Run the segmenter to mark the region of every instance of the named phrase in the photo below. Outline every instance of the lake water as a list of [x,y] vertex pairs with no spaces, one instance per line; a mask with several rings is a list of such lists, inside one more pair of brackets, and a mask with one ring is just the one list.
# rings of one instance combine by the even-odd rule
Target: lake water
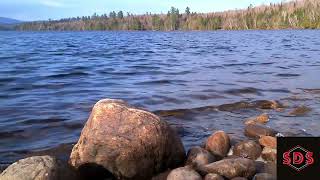
[[[82,128],[88,117],[94,103],[103,98],[118,98],[123,99],[134,105],[147,109],[160,115],[178,130],[186,148],[201,144],[212,131],[222,129],[236,138],[243,138],[243,122],[246,118],[266,112],[272,116],[268,125],[284,134],[304,136],[320,136],[320,31],[292,31],[226,31],[204,32],[0,32],[0,164],[6,164],[31,154],[53,154],[66,158],[73,143],[77,141]],[[220,109],[221,105],[239,102],[252,102],[257,100],[277,100],[287,105],[284,112],[251,108],[238,108]],[[288,116],[288,112],[297,105],[304,105],[313,109],[306,116],[297,117]]]

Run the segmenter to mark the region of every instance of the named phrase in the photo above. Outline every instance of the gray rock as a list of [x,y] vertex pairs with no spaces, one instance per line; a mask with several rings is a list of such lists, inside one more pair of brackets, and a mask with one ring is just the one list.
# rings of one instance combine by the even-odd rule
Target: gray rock
[[277,168],[275,163],[269,162],[265,162],[267,163],[260,161],[255,161],[256,169],[256,173],[266,173],[271,174],[275,176],[277,175]]
[[254,180],[276,180],[276,177],[273,175],[266,173],[259,173],[255,175],[253,179]]
[[247,180],[247,178],[241,177],[236,177],[234,178],[230,179],[232,180]]
[[212,155],[206,150],[202,148],[197,146],[198,147],[193,147],[189,150],[187,154],[187,158],[186,165],[189,165],[196,169],[197,169],[197,167],[211,163],[215,161],[215,157]]
[[[119,179],[147,179],[165,170],[178,167],[184,163],[185,159],[185,151],[180,138],[169,126],[166,122],[162,120],[157,116],[149,112],[130,106],[121,100],[104,99],[96,103],[86,124],[82,131],[79,141],[73,148],[70,158],[70,162],[74,167],[78,168],[81,174],[87,174],[88,169],[97,169],[92,167],[98,167],[105,170],[105,174],[109,172]],[[92,180],[96,177],[90,177]],[[93,175],[96,173],[90,173]]]
[[172,170],[169,174],[167,178],[167,180],[202,180],[202,177],[194,170],[190,167],[186,166],[187,167],[182,167]]
[[27,158],[18,161],[12,164],[7,168],[0,174],[0,179],[3,180],[67,180],[65,179],[72,180],[76,180],[77,176],[75,172],[69,165],[60,161],[53,157],[49,156],[35,156]]
[[259,157],[262,151],[262,149],[260,145],[254,141],[250,140],[248,140],[246,141],[240,142],[236,144],[233,148],[233,154],[237,156],[251,159],[255,160],[256,159]]
[[228,178],[231,179],[235,177],[244,177],[249,178],[254,176],[256,170],[254,161],[249,159],[243,158],[236,158],[234,159],[226,159],[209,164],[201,167],[199,171],[201,172],[201,174],[215,173]]

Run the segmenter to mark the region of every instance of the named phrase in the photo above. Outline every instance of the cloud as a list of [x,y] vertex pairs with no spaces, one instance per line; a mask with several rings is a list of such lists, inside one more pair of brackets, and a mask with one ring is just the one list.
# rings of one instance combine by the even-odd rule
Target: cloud
[[63,7],[66,5],[62,3],[54,0],[42,0],[40,3],[45,6],[52,7]]

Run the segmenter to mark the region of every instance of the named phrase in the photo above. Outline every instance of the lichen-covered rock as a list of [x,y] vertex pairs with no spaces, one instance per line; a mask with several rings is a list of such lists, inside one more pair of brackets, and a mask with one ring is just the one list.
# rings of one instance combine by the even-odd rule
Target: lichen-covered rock
[[96,103],[86,124],[82,131],[79,141],[73,148],[70,158],[70,164],[79,169],[80,173],[85,174],[86,167],[89,165],[99,166],[112,173],[116,178],[123,179],[142,179],[151,178],[152,176],[169,168],[174,168],[184,163],[185,157],[185,151],[180,138],[177,135],[169,126],[166,122],[162,120],[157,116],[149,112],[132,107],[121,100],[104,99]]
[[199,171],[201,172],[201,174],[215,173],[228,178],[231,179],[235,177],[243,177],[250,178],[254,175],[256,170],[254,161],[246,158],[236,158],[234,159],[225,159],[206,165],[201,167]]
[[264,160],[267,161],[276,162],[277,160],[277,150],[269,147],[264,147],[261,155]]
[[217,174],[211,173],[210,173],[206,175],[204,179],[205,180],[223,180],[225,179],[221,176]]
[[196,146],[197,147],[193,147],[188,151],[187,156],[186,166],[187,165],[189,165],[197,169],[197,167],[211,163],[215,161],[215,157],[212,155],[206,150],[200,147]]
[[255,160],[256,159],[259,157],[262,151],[262,150],[261,146],[254,141],[250,140],[248,140],[246,141],[240,142],[236,144],[233,148],[233,154],[237,156],[251,159]]
[[186,166],[187,167],[182,167],[172,170],[167,177],[167,180],[202,180],[202,177],[194,170],[190,167]]
[[0,179],[3,180],[67,180],[65,179],[72,180],[76,180],[77,176],[74,170],[67,164],[60,161],[53,157],[49,156],[34,156],[28,158],[22,159],[12,164],[7,168],[0,174]]
[[264,147],[266,147],[275,148],[273,149],[277,148],[277,139],[275,137],[269,136],[263,136],[259,139],[259,143]]
[[245,135],[249,137],[255,138],[259,138],[263,136],[274,136],[278,133],[276,131],[268,127],[263,125],[254,124],[250,124],[245,127]]
[[266,173],[259,173],[255,175],[253,179],[254,180],[276,180],[277,179],[274,175]]
[[214,155],[221,158],[226,156],[228,154],[230,147],[230,139],[228,135],[223,131],[218,131],[214,133],[207,139],[205,149],[212,153]]

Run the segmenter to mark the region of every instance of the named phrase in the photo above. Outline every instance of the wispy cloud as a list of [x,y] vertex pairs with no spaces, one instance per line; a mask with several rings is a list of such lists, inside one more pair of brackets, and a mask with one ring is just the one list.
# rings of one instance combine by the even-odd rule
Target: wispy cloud
[[66,5],[62,3],[54,0],[41,0],[41,2],[40,3],[45,6],[52,7],[63,7]]

